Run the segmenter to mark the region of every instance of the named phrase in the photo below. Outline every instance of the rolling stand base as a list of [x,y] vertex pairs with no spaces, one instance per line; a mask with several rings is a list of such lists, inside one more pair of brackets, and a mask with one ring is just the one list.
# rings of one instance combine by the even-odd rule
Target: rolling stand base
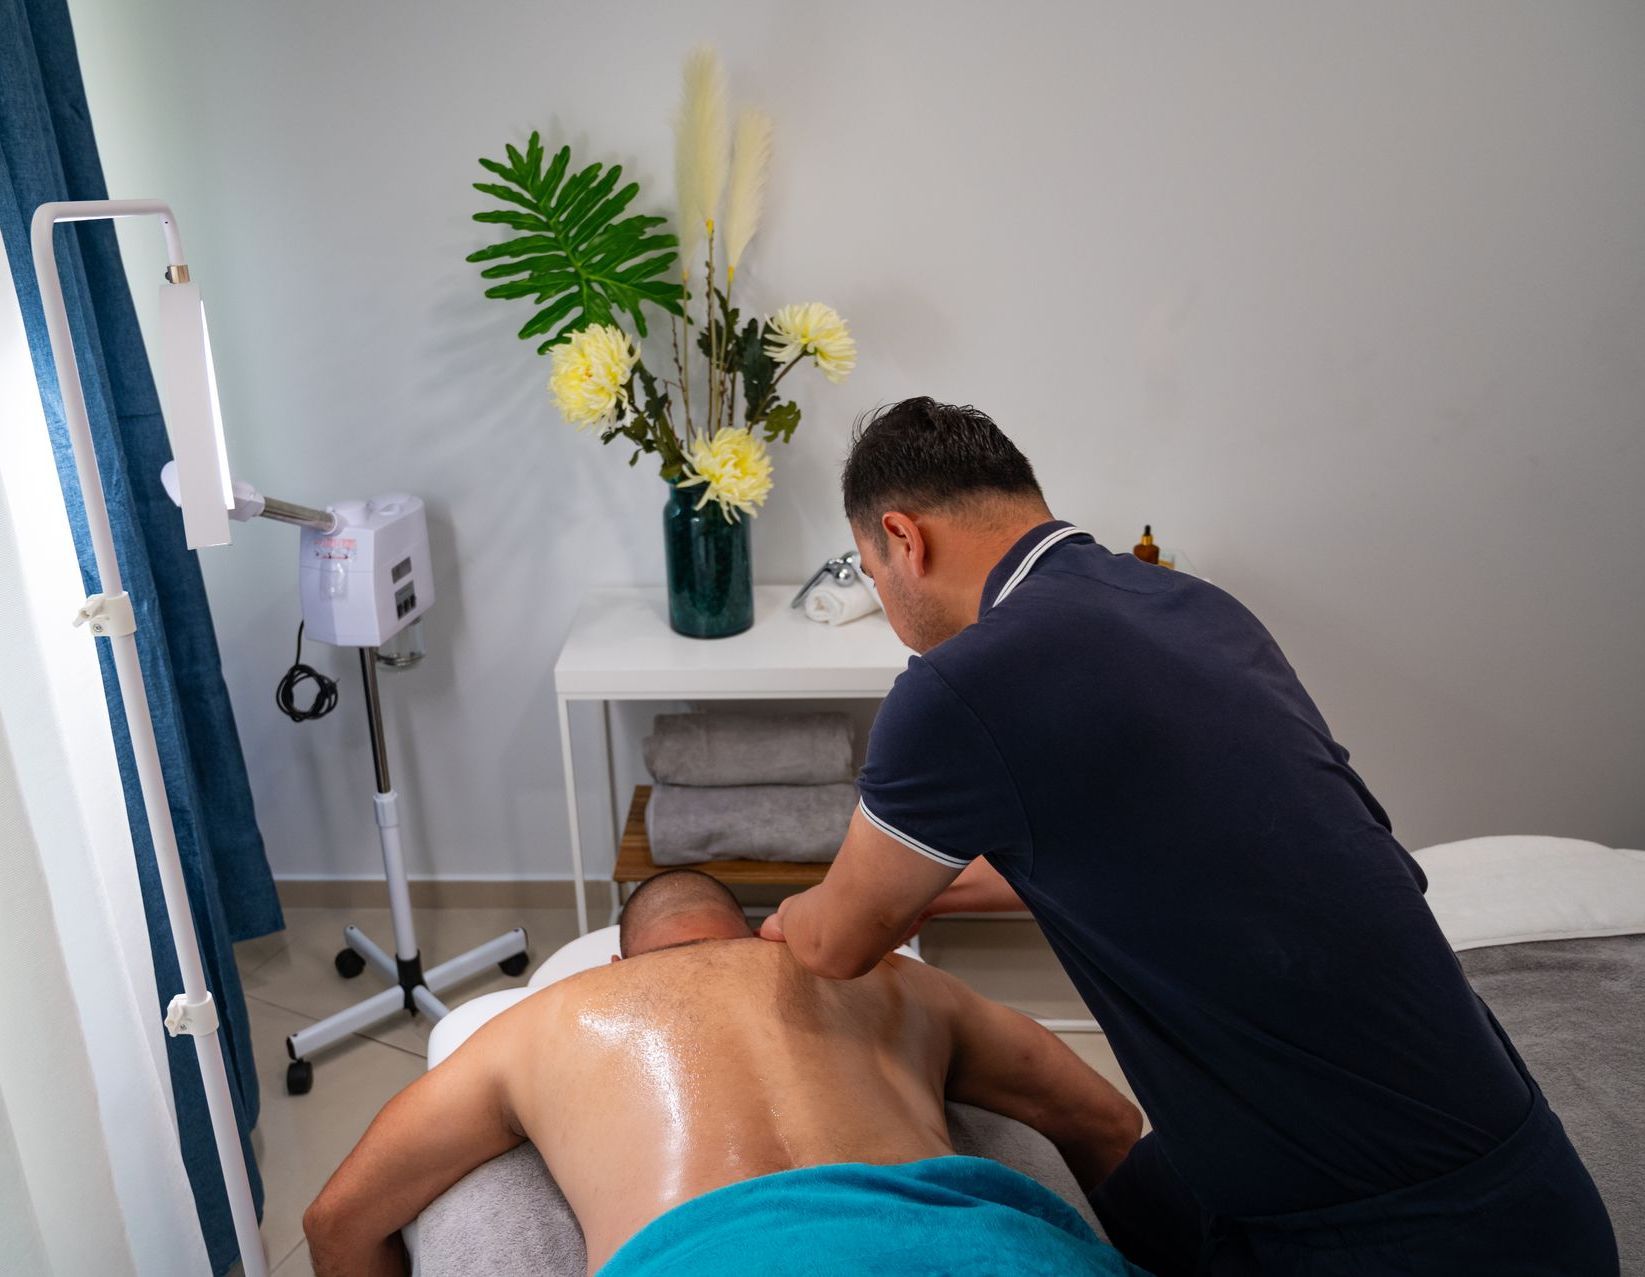
[[290,1058],[286,1083],[289,1095],[306,1094],[312,1087],[313,1067],[307,1056],[400,1014],[422,1012],[436,1022],[449,1012],[437,996],[495,964],[508,976],[522,975],[528,963],[526,932],[518,927],[424,972],[416,938],[400,842],[396,791],[390,786],[377,687],[375,649],[360,650],[377,784],[374,801],[395,939],[395,952],[392,956],[352,924],[343,929],[344,948],[333,959],[338,974],[350,980],[371,966],[391,987],[286,1038]]
[[416,958],[403,966],[408,975],[402,984],[402,964],[352,924],[343,929],[344,948],[334,958],[338,972],[346,978],[358,976],[368,965],[391,984],[375,995],[287,1037],[287,1050],[292,1060],[287,1073],[287,1091],[294,1095],[307,1093],[312,1085],[312,1064],[306,1057],[398,1015],[420,1011],[437,1021],[448,1011],[437,995],[494,965],[510,976],[522,975],[528,963],[526,931],[516,928],[423,973]]

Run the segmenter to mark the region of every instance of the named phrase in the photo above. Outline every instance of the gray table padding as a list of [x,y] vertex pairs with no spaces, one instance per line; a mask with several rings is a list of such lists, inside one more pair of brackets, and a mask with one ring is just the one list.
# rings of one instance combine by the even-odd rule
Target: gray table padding
[[[414,1249],[417,1277],[454,1277],[471,1274],[507,1277],[582,1277],[587,1263],[582,1236],[575,1217],[535,1149],[528,1143],[476,1169],[429,1206],[420,1216]],[[1052,1145],[1036,1131],[1003,1116],[961,1104],[950,1104],[947,1111],[951,1137],[957,1153],[989,1157],[1036,1179],[1070,1202],[1095,1229],[1096,1221],[1070,1170]]]
[[1615,1226],[1624,1274],[1645,1274],[1645,935],[1593,939],[1546,941],[1470,950],[1458,956],[1473,985],[1503,1025],[1557,1113],[1600,1190]]

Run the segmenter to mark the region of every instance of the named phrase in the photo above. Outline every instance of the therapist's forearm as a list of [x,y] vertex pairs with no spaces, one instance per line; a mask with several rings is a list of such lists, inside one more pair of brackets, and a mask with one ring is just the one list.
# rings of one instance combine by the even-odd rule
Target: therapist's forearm
[[786,939],[801,963],[815,974],[832,979],[851,979],[866,973],[907,935],[922,913],[956,876],[955,869],[911,850],[874,826],[861,809],[854,815],[840,849],[821,884],[783,901],[775,920],[768,919],[760,933],[768,939]]
[[898,933],[877,920],[847,908],[827,881],[785,900],[778,914],[784,938],[800,963],[814,974],[830,979],[853,979],[867,973],[897,944]]

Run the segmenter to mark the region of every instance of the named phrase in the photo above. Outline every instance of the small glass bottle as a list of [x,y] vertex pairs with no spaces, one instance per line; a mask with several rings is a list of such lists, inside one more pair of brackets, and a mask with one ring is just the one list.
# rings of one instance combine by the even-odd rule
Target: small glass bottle
[[1134,555],[1141,560],[1153,564],[1158,564],[1160,556],[1160,549],[1155,543],[1151,531],[1151,525],[1146,525],[1140,541],[1133,549]]

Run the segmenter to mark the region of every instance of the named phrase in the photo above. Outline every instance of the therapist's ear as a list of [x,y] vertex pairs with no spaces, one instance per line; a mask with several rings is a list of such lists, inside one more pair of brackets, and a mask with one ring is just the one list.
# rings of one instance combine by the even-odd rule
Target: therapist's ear
[[927,570],[927,546],[921,530],[915,519],[902,513],[893,511],[883,514],[881,522],[887,541],[884,557],[888,560],[903,558],[910,575],[917,577],[924,576]]

